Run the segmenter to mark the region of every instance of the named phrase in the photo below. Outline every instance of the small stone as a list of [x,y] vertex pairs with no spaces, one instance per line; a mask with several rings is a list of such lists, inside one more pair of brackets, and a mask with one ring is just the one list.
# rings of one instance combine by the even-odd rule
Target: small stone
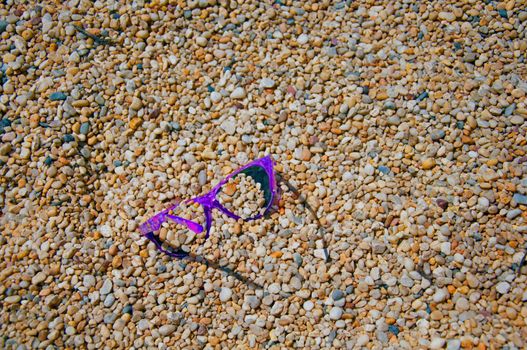
[[307,311],[311,311],[314,307],[314,303],[312,301],[308,300],[303,303],[303,308]]
[[171,334],[176,330],[176,326],[175,325],[167,324],[169,325],[164,325],[159,328],[159,331],[160,335],[165,336],[167,336]]
[[201,47],[203,47],[207,46],[208,40],[206,38],[202,37],[197,37],[196,40],[197,45]]
[[84,287],[89,288],[95,285],[96,283],[95,277],[91,275],[85,275],[83,278],[83,283]]
[[449,294],[444,287],[443,289],[438,289],[433,296],[433,298],[432,298],[435,303],[439,303],[443,302],[448,298]]
[[88,122],[84,122],[86,123],[82,123],[80,127],[80,133],[84,135],[87,135],[89,132],[90,127],[90,123]]
[[248,306],[253,310],[260,306],[261,302],[261,299],[254,295],[248,295],[250,296],[246,296],[245,300]]
[[514,125],[523,125],[524,121],[524,117],[523,117],[519,115],[514,115],[510,118],[510,122]]
[[451,339],[447,341],[447,345],[446,349],[449,350],[459,350],[461,346],[461,341],[458,339]]
[[430,134],[431,138],[433,141],[437,141],[444,138],[446,134],[444,130],[433,130]]
[[437,337],[435,337],[431,340],[430,345],[430,349],[442,349],[445,343],[445,339]]
[[523,205],[527,205],[527,195],[524,195],[519,193],[515,193],[513,196],[512,200],[516,202],[518,204]]
[[522,214],[522,210],[517,208],[518,209],[509,210],[506,215],[506,216],[508,220],[512,220],[516,218],[517,217]]
[[109,294],[112,290],[113,285],[112,280],[108,278],[108,279],[105,280],[99,292],[100,292],[101,295],[105,295]]
[[504,281],[500,282],[496,285],[496,291],[501,294],[505,294],[508,293],[511,287],[509,283]]
[[363,334],[358,337],[356,342],[356,346],[360,348],[368,343],[370,339],[368,334]]
[[44,282],[47,277],[47,275],[43,272],[42,271],[38,273],[32,278],[32,283],[33,285],[37,285],[43,282]]
[[448,207],[448,202],[445,200],[441,198],[438,198],[436,201],[437,204],[441,209],[446,210]]
[[137,111],[143,107],[143,104],[141,100],[137,97],[133,97],[132,102],[130,106],[130,108]]
[[299,45],[303,45],[307,43],[309,40],[309,36],[305,34],[302,34],[297,37],[297,42]]
[[54,92],[49,95],[49,99],[52,101],[60,101],[65,100],[67,99],[67,95],[63,92]]
[[242,99],[246,97],[246,93],[243,87],[238,87],[234,89],[230,95],[231,98],[234,99]]
[[232,291],[231,289],[226,287],[222,287],[219,295],[220,301],[225,302],[226,302],[231,299],[232,295]]
[[138,323],[138,326],[137,326],[140,331],[143,331],[150,328],[150,324],[148,320],[144,319],[140,319]]
[[374,167],[370,164],[369,163],[365,165],[364,169],[364,173],[369,176],[370,176],[374,175],[374,171],[375,171]]
[[6,304],[14,304],[20,302],[21,298],[21,297],[17,295],[14,295],[6,297],[3,301]]
[[130,125],[130,129],[135,130],[137,130],[142,124],[142,119],[137,117],[133,117],[135,118],[132,118],[129,125]]
[[451,243],[449,242],[442,242],[440,246],[441,253],[442,253],[447,256],[451,254]]
[[333,307],[330,311],[329,315],[331,320],[339,320],[342,316],[343,312],[341,308],[339,307]]
[[218,92],[217,91],[213,91],[210,96],[210,99],[212,103],[217,103],[222,99],[222,95]]
[[432,158],[428,158],[422,162],[422,169],[427,170],[429,170],[433,168],[436,164],[435,160]]
[[236,131],[236,121],[232,116],[221,123],[220,127],[228,134],[230,135],[234,135]]
[[314,256],[321,259],[326,260],[328,259],[328,255],[327,254],[326,249],[315,249],[314,252]]
[[440,12],[438,16],[440,19],[445,20],[449,22],[452,22],[456,20],[456,17],[454,13],[450,12]]
[[262,78],[260,82],[260,87],[263,88],[273,88],[275,85],[275,81],[273,79],[267,78]]
[[340,290],[336,289],[338,290],[333,291],[332,295],[332,299],[336,301],[342,299],[344,297],[344,293]]
[[470,306],[468,301],[466,298],[462,297],[458,298],[455,304],[456,311],[461,312],[469,310]]

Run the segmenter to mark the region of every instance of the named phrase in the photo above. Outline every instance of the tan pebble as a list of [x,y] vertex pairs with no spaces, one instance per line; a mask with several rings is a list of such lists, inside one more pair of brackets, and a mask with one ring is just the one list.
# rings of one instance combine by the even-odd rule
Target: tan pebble
[[137,130],[142,124],[142,119],[138,117],[133,117],[135,118],[132,118],[129,124],[131,129],[133,130]]
[[425,170],[429,170],[433,168],[436,164],[435,160],[433,158],[429,158],[425,160],[424,160],[421,167]]
[[206,160],[211,160],[216,159],[216,153],[210,150],[205,150],[202,154],[202,158]]
[[112,266],[115,268],[117,268],[121,266],[122,262],[122,258],[118,255],[116,255],[112,260]]
[[213,346],[215,346],[219,344],[220,340],[218,337],[212,336],[208,338],[209,344]]
[[72,102],[72,106],[77,108],[88,107],[90,105],[89,101],[85,100],[77,100]]

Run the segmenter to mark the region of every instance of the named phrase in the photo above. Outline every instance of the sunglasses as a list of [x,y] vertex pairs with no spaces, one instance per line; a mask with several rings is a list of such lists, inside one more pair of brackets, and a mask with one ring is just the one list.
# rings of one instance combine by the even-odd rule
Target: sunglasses
[[[179,225],[185,234],[200,234],[205,233],[206,240],[209,236],[213,220],[212,212],[215,208],[230,218],[237,220],[250,221],[258,219],[267,214],[278,196],[278,194],[272,157],[268,156],[255,160],[236,170],[221,181],[210,191],[203,195],[177,203],[158,213],[139,226],[141,235],[152,241],[158,250],[172,257],[183,258],[190,254],[181,248],[175,249],[172,245],[162,241],[156,233],[165,222],[171,222]],[[201,222],[205,222],[205,227],[194,218],[190,219],[175,215],[181,206],[201,207]],[[262,195],[257,200],[251,202],[249,207],[248,200],[242,203],[230,200],[229,196],[240,187],[251,200],[256,192]],[[239,185],[246,180],[249,184],[249,189]]]

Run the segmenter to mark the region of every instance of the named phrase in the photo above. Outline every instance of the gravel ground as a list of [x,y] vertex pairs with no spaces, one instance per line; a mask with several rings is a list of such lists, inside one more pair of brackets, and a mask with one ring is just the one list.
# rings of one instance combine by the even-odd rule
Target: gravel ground
[[[527,347],[527,265],[519,269],[527,242],[527,68],[527,8],[524,1],[317,1],[137,0],[127,4],[109,0],[34,1],[8,0],[0,3],[0,141],[0,309],[0,349],[260,348],[347,348],[518,349]],[[177,198],[188,198],[204,193],[235,168],[266,154],[272,154],[280,171],[316,211],[317,220],[285,184],[280,207],[268,217],[251,223],[234,222],[216,213],[210,239],[201,246],[201,252],[211,263],[170,259],[137,233],[138,224]]]

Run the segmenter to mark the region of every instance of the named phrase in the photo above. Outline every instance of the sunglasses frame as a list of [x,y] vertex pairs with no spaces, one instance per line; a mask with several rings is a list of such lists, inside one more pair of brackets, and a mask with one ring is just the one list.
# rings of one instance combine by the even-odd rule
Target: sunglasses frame
[[[178,258],[182,258],[190,254],[182,250],[168,249],[164,249],[162,240],[153,233],[160,229],[162,224],[170,220],[178,224],[184,225],[190,230],[197,234],[205,232],[205,240],[209,237],[213,219],[212,212],[215,208],[219,210],[230,218],[237,220],[241,219],[247,222],[261,218],[268,213],[272,205],[278,197],[278,193],[274,169],[273,170],[274,162],[270,155],[253,161],[237,169],[222,180],[208,192],[206,194],[177,203],[158,213],[139,226],[140,234],[153,242],[158,250],[172,257]],[[252,167],[260,167],[264,170],[269,182],[268,187],[269,191],[266,200],[266,206],[264,211],[252,217],[244,219],[233,213],[226,208],[218,201],[217,196],[221,189],[230,179]],[[197,203],[203,207],[205,218],[205,228],[199,223],[172,214],[172,211],[178,207],[182,203]]]

